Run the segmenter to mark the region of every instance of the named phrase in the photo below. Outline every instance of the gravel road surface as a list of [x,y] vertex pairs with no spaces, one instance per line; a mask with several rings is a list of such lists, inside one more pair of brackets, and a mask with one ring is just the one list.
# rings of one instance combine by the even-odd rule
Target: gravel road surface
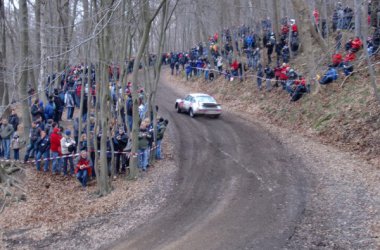
[[306,197],[303,163],[263,129],[233,114],[225,113],[218,119],[202,117],[191,118],[186,114],[177,114],[174,109],[175,99],[183,96],[164,84],[158,94],[160,113],[170,120],[170,131],[174,134],[177,160],[179,170],[176,179],[176,185],[166,204],[153,218],[129,233],[127,237],[113,244],[113,249],[278,249],[283,247],[288,239],[292,236],[304,210]]

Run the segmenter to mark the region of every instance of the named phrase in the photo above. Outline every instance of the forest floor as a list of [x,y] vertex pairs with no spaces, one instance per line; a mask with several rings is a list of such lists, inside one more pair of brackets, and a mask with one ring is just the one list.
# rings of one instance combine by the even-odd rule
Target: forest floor
[[83,189],[75,177],[54,176],[49,173],[37,172],[34,166],[28,164],[23,174],[26,192],[26,201],[18,202],[9,202],[0,216],[0,249],[38,249],[42,248],[55,249],[92,249],[125,236],[128,231],[140,224],[155,212],[165,200],[168,192],[172,187],[176,168],[172,155],[173,149],[169,133],[163,143],[164,160],[155,162],[146,173],[141,172],[138,181],[126,181],[125,176],[121,176],[112,182],[113,191],[109,195],[99,198],[96,194],[96,185],[95,181],[90,182],[87,188]]
[[164,76],[174,88],[183,89],[188,93],[195,92],[203,92],[213,95],[222,106],[225,111],[232,112],[253,123],[260,124],[265,128],[293,152],[304,162],[312,184],[308,188],[308,200],[302,218],[285,248],[292,249],[379,249],[380,245],[380,112],[379,105],[375,103],[365,74],[355,75],[341,89],[336,82],[322,89],[318,95],[306,95],[299,102],[291,103],[288,95],[278,88],[270,92],[258,91],[255,78],[241,83],[237,81],[228,82],[221,77],[212,82],[206,82],[201,78],[197,78],[186,81],[183,76],[170,76],[168,70]]

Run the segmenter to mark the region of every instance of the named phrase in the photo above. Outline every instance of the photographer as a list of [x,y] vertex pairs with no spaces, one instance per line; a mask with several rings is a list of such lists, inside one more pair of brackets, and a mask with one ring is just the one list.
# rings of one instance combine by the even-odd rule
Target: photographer
[[42,130],[41,129],[39,139],[37,139],[36,146],[36,168],[39,172],[41,169],[41,162],[44,161],[44,167],[43,171],[46,172],[49,170],[50,143],[50,139],[48,135],[47,137],[46,131]]
[[73,155],[71,154],[75,153],[76,143],[73,138],[69,137],[71,136],[71,132],[70,130],[66,130],[65,132],[65,136],[60,140],[61,146],[62,155],[63,159],[63,173],[65,177],[67,174],[67,170],[68,160],[70,164],[70,174],[73,175],[74,173],[74,168]]
[[140,129],[138,137],[138,145],[139,151],[138,149],[139,157],[139,168],[141,168],[145,172],[148,165],[148,151],[149,141],[151,137],[151,132],[150,134],[147,128],[148,125],[143,122],[140,126]]
[[76,177],[79,181],[81,183],[82,187],[86,187],[88,178],[92,173],[92,169],[91,169],[89,160],[87,158],[87,152],[85,151],[81,151],[80,158],[76,166],[75,171]]
[[128,141],[128,137],[123,127],[119,127],[119,128],[115,135],[113,139],[114,147],[115,153],[116,151],[115,158],[115,174],[116,174],[120,173],[120,158],[122,162],[121,172],[122,173],[126,171],[126,159],[125,155],[123,151],[127,145]]
[[157,136],[156,155],[156,159],[159,160],[163,159],[163,157],[161,155],[161,143],[164,136],[165,131],[169,121],[168,120],[164,120],[161,116],[158,121],[157,128]]

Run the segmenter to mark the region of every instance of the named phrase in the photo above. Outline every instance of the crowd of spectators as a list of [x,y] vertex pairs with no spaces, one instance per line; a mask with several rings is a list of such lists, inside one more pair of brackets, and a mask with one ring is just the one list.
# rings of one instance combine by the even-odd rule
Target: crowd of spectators
[[[167,53],[162,55],[162,62],[170,66],[172,75],[177,75],[183,72],[187,80],[202,76],[208,81],[212,81],[219,75],[230,81],[237,79],[241,81],[249,79],[256,79],[258,89],[262,90],[264,81],[267,92],[278,86],[289,93],[291,101],[297,101],[306,93],[310,92],[310,83],[295,69],[290,60],[296,58],[301,43],[299,35],[298,25],[294,19],[283,17],[281,21],[280,34],[275,34],[270,19],[266,19],[261,22],[261,30],[255,29],[247,25],[243,25],[236,27],[226,28],[220,33],[210,36],[207,43],[199,43],[188,51],[174,52]],[[340,69],[344,75],[348,76],[354,72],[354,65],[357,60],[357,53],[363,46],[363,38],[355,37],[345,42],[345,53],[342,49],[343,31],[351,32],[353,27],[353,11],[349,6],[343,7],[342,3],[337,2],[331,22],[321,18],[317,9],[313,10],[313,21],[316,29],[325,38],[329,24],[332,28],[332,35],[336,37],[336,44],[332,51],[325,54],[333,54],[333,63],[328,65],[328,69],[322,77],[315,76],[311,79],[318,79],[320,84],[324,85],[338,79]],[[380,42],[380,28],[376,28],[371,37],[366,38],[365,42],[367,43],[370,56],[378,53]]]
[[[8,119],[2,119],[0,126],[0,156],[6,160],[20,160],[20,150],[25,143],[26,146],[23,162],[34,164],[37,171],[50,172],[55,175],[76,176],[82,185],[86,187],[88,178],[95,177],[95,154],[100,150],[102,131],[109,129],[107,140],[107,157],[109,176],[115,178],[120,174],[126,173],[129,163],[132,141],[128,131],[131,131],[133,122],[133,105],[131,93],[132,83],[128,83],[125,89],[122,89],[119,79],[120,74],[117,65],[110,65],[109,76],[109,89],[111,98],[112,118],[108,127],[103,129],[98,125],[99,130],[95,131],[95,123],[96,119],[93,107],[97,106],[96,88],[95,66],[76,65],[63,72],[60,77],[60,85],[51,91],[48,87],[45,94],[47,99],[46,104],[39,98],[31,99],[30,114],[32,120],[29,138],[21,138],[18,129],[20,121],[15,109],[12,109],[11,114]],[[141,171],[146,171],[153,159],[158,160],[162,159],[161,141],[163,140],[168,121],[161,117],[157,117],[157,126],[154,130],[153,113],[148,114],[144,90],[139,89],[139,125],[140,129],[138,137],[138,166]],[[58,74],[48,78],[49,86],[53,83]],[[126,100],[124,104],[120,104],[123,94]],[[115,160],[113,165],[111,164],[112,154]],[[80,119],[83,125],[79,128]],[[13,159],[10,154],[13,149]],[[82,104],[82,112],[79,111]]]

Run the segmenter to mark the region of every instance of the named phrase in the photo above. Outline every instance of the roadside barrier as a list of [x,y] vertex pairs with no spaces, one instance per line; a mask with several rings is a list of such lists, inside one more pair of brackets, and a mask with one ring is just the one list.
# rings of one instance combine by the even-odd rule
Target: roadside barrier
[[[62,159],[67,158],[80,156],[80,153],[75,153],[67,155],[63,155],[56,157],[50,157],[37,160],[30,160],[26,162],[25,162],[21,160],[3,159],[0,159],[0,162],[10,162],[29,163],[35,163],[41,161],[51,160],[58,159]],[[144,154],[142,153],[134,153],[134,154],[131,152],[118,152],[106,151],[106,153],[110,153],[117,154],[127,155],[127,158],[137,158],[138,156]],[[151,147],[150,152],[154,151],[157,147],[158,146],[153,146],[155,147]],[[91,152],[95,152],[93,149],[92,151],[88,151],[91,153]],[[100,153],[101,151],[99,150],[96,152]]]

